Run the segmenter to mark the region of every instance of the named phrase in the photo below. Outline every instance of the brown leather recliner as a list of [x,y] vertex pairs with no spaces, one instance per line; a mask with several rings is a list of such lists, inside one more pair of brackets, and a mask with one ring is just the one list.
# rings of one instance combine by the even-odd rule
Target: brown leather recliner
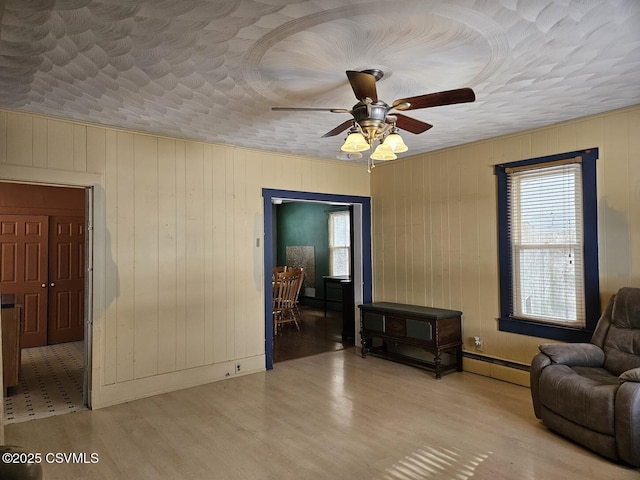
[[564,344],[544,344],[539,346],[540,351],[533,359],[530,372],[531,390],[535,415],[549,428],[612,460],[621,460],[635,466],[640,466],[640,288],[624,288],[620,289],[611,299],[599,321],[590,343]]

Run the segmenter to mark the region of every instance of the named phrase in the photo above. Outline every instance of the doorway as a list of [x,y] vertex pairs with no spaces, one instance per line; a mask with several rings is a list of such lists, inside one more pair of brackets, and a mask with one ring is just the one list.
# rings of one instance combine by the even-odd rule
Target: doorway
[[2,274],[0,278],[0,290],[5,294],[15,296],[16,303],[22,306],[22,328],[20,345],[24,348],[36,347],[83,340],[84,334],[83,322],[84,314],[84,263],[85,221],[84,216],[39,215],[34,214],[16,215],[0,213],[0,243],[2,250]]
[[83,340],[84,336],[85,206],[85,189],[11,183],[2,183],[0,190],[0,238],[2,266],[0,285],[3,294],[12,294],[22,309],[21,348],[27,348]]
[[[353,285],[353,299],[351,304],[343,307],[353,311],[353,319],[358,318],[356,312],[358,304],[370,302],[372,297],[371,241],[370,220],[370,198],[368,197],[303,192],[263,189],[264,211],[264,237],[265,337],[266,369],[273,368],[274,355],[273,346],[273,323],[271,303],[271,274],[275,259],[274,249],[276,220],[274,214],[274,204],[283,201],[311,202],[347,206],[351,208],[353,223],[352,255],[353,261],[352,279]],[[359,344],[356,334],[355,345]]]
[[5,417],[8,422],[25,420],[84,408],[87,402],[85,375],[86,368],[85,319],[86,226],[87,192],[85,188],[79,188],[0,182],[0,256],[1,262],[0,289],[2,293],[12,295],[21,312],[20,359],[21,369],[19,383],[8,390],[5,400]]

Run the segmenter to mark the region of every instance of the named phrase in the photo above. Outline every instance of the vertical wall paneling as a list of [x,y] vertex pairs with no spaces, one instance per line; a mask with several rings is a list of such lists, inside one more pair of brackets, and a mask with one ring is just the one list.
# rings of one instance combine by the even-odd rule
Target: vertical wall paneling
[[135,292],[134,305],[134,378],[142,378],[157,374],[158,368],[159,278],[158,266],[159,261],[158,238],[159,234],[158,187],[158,138],[146,135],[134,135],[134,192],[133,207],[135,220],[134,233],[134,288]]
[[410,291],[412,295],[409,299],[409,303],[422,305],[426,304],[426,293],[427,289],[425,273],[425,207],[427,204],[425,200],[424,171],[424,161],[411,161],[413,168],[408,170],[413,174],[409,176],[410,183],[409,187],[410,191],[409,196],[409,207],[411,219],[411,230],[409,236],[412,251],[411,262],[411,270],[412,274],[409,280],[411,287]]
[[545,156],[545,152],[551,151],[548,145],[548,130],[538,131],[532,132],[530,136],[530,148],[526,156],[530,158],[534,158],[538,157]]
[[[477,286],[479,298],[479,316],[475,321],[480,323],[482,336],[485,344],[485,352],[491,353],[492,335],[496,335],[497,327],[496,321],[499,301],[497,234],[497,221],[496,214],[497,204],[496,181],[493,172],[493,165],[497,162],[492,143],[479,143],[476,147],[477,156],[475,160],[478,169],[478,195],[476,199],[472,197],[468,200],[477,209],[478,219],[478,229],[474,234],[478,240],[478,269],[479,273]],[[469,208],[468,202],[464,207]],[[465,322],[468,317],[465,313]],[[469,161],[475,161],[471,157]]]
[[371,175],[371,179],[372,191],[376,191],[380,194],[371,200],[372,215],[372,249],[379,253],[374,255],[372,260],[373,280],[373,294],[374,298],[379,298],[385,290],[384,287],[384,265],[383,254],[379,254],[384,251],[383,245],[384,237],[383,219],[387,217],[384,213],[383,206],[385,201],[382,184],[384,176],[377,171]]
[[311,175],[302,175],[301,191],[314,191],[317,187],[317,182],[321,181],[321,176],[324,175],[324,170],[323,165],[319,164],[315,164],[311,167],[313,168]]
[[466,148],[461,151],[462,159],[460,173],[461,196],[460,201],[460,260],[459,265],[460,285],[460,299],[459,304],[464,314],[463,334],[466,347],[470,348],[472,343],[469,339],[474,336],[479,335],[481,330],[480,319],[479,291],[478,286],[480,281],[479,252],[479,227],[480,219],[478,202],[476,201],[479,197],[479,162],[473,160],[479,157],[479,148]]
[[569,151],[573,151],[577,150],[577,131],[576,124],[572,123],[558,126],[558,151],[564,152]]
[[45,118],[37,117],[33,117],[32,122],[33,133],[32,152],[33,157],[32,162],[32,166],[40,168],[47,168],[48,164],[49,147],[48,136],[48,127],[49,123]]
[[47,150],[48,154],[47,167],[52,169],[72,171],[74,166],[74,157],[73,159],[74,148],[73,123],[51,120],[48,121],[47,138]]
[[445,307],[444,300],[446,288],[445,282],[446,272],[444,265],[445,259],[445,227],[444,229],[446,204],[444,197],[446,180],[444,169],[445,153],[435,154],[432,160],[432,165],[430,182],[431,202],[431,215],[432,233],[431,237],[432,241],[431,249],[432,281],[432,293],[431,301],[433,306]]
[[73,131],[73,170],[82,172],[87,171],[87,128],[83,125],[72,125]]
[[176,370],[177,332],[178,315],[177,310],[177,293],[178,289],[177,272],[177,217],[176,170],[176,141],[169,139],[160,138],[157,145],[158,151],[158,285],[157,293],[158,299],[158,344],[157,353],[158,373],[166,373]]
[[226,285],[225,296],[225,303],[226,309],[225,313],[226,329],[226,348],[228,358],[237,358],[235,350],[235,334],[236,326],[234,322],[236,311],[236,293],[239,297],[243,292],[235,292],[234,288],[235,284],[236,272],[235,259],[233,254],[236,241],[234,236],[235,230],[235,219],[234,214],[236,206],[235,204],[236,200],[234,192],[235,160],[235,150],[227,150],[225,156],[225,170],[226,174],[224,187],[225,197],[225,222],[224,226],[225,236],[225,257],[223,262],[225,274],[224,280]]
[[193,367],[204,365],[204,309],[205,303],[204,280],[204,272],[205,266],[203,261],[204,255],[204,148],[203,144],[186,143],[186,253],[187,276],[186,281],[187,305],[186,330],[186,367]]
[[105,158],[107,133],[108,131],[110,139],[114,135],[114,131],[109,131],[102,128],[92,127],[87,127],[86,132],[86,144],[87,148],[86,153],[86,171],[90,173],[102,174],[105,170],[106,162],[106,156]]
[[378,251],[381,255],[385,266],[382,278],[383,282],[380,286],[387,295],[390,301],[397,301],[396,277],[397,264],[395,255],[396,253],[395,243],[397,238],[395,234],[396,230],[396,192],[395,173],[392,169],[388,174],[379,174],[380,170],[376,170],[371,174],[383,176],[385,185],[382,189],[382,205],[381,205],[383,216],[380,220],[382,233]]
[[16,114],[8,115],[7,124],[6,146],[7,156],[7,163],[20,166],[33,166],[33,144],[34,140],[33,123],[33,117],[23,114]]
[[234,195],[233,218],[233,237],[235,242],[234,255],[234,273],[233,278],[234,306],[234,344],[233,349],[235,358],[243,358],[247,356],[247,304],[246,297],[240,292],[250,292],[251,286],[249,282],[250,278],[252,255],[248,254],[253,249],[249,234],[252,223],[248,222],[246,204],[247,199],[246,170],[246,150],[234,150],[233,188]]
[[135,317],[135,233],[136,220],[134,209],[134,135],[129,133],[117,132],[117,236],[114,240],[117,245],[117,255],[118,268],[117,273],[119,284],[117,303],[117,382],[125,381],[134,379]]
[[[100,252],[94,252],[94,257],[102,257],[104,261],[104,294],[105,302],[104,325],[104,356],[101,360],[104,366],[103,371],[103,380],[105,386],[117,383],[118,345],[118,306],[121,284],[118,269],[118,190],[118,171],[117,164],[118,152],[116,131],[106,131],[104,137],[104,156],[105,164],[104,187],[96,187],[105,198],[104,250]],[[90,152],[96,153],[98,142],[90,142]],[[91,134],[91,138],[100,138],[95,132]]]
[[7,163],[7,113],[0,110],[0,164]]
[[433,272],[432,263],[433,225],[432,204],[431,200],[433,193],[431,187],[431,183],[433,168],[432,157],[428,156],[424,158],[423,175],[423,183],[425,193],[423,197],[425,203],[424,208],[424,243],[424,257],[425,261],[424,265],[425,291],[425,305],[433,305]]
[[187,169],[186,146],[185,141],[175,141],[175,177],[176,199],[176,293],[176,338],[175,369],[180,370],[186,368],[186,332],[188,320],[187,307],[187,193],[186,173]]
[[[246,182],[246,204],[245,208],[247,239],[247,248],[252,250],[252,256],[247,256],[249,261],[245,288],[250,292],[254,292],[258,295],[248,295],[246,299],[246,315],[250,316],[254,312],[261,312],[264,319],[264,304],[261,300],[264,296],[264,241],[263,234],[264,228],[263,213],[263,201],[261,195],[262,158],[259,152],[249,150],[246,154],[245,178]],[[247,317],[246,326],[246,355],[250,356],[258,354],[264,350],[265,335],[264,322],[257,328]]]
[[462,170],[467,166],[463,163],[462,155],[462,151],[460,149],[450,152],[447,164],[448,189],[449,189],[447,202],[449,209],[447,216],[448,220],[447,229],[449,240],[448,246],[449,256],[448,264],[450,289],[445,299],[446,306],[450,308],[454,305],[461,305],[461,300],[462,282],[461,247],[462,227],[461,220],[463,207],[462,206],[463,187],[461,183]]
[[[628,213],[629,203],[629,163],[628,158],[629,134],[626,114],[609,115],[604,122],[604,161],[601,166],[603,173],[602,186],[606,195],[600,196],[599,207],[603,215],[604,231],[604,243],[599,245],[601,255],[604,255],[608,271],[619,272],[616,276],[608,275],[605,279],[604,288],[610,295],[623,285],[624,279],[629,277],[631,267],[629,217]],[[612,162],[607,160],[613,158],[619,161]]]
[[[600,116],[598,117],[588,118],[580,122],[576,127],[576,143],[575,148],[571,151],[576,150],[579,148],[584,148],[585,145],[589,145],[592,147],[604,145],[604,122],[606,117]],[[633,111],[628,114],[633,117]]]
[[407,170],[404,163],[396,171],[394,191],[395,189],[395,208],[396,230],[396,242],[397,248],[395,252],[396,260],[396,270],[395,274],[396,282],[396,297],[398,302],[403,303],[407,303],[410,254],[407,248],[409,219],[408,220],[407,201],[407,193],[408,179],[406,174]]
[[203,254],[204,270],[203,288],[204,294],[204,324],[203,335],[205,340],[204,345],[204,353],[203,362],[207,365],[213,363],[214,356],[213,347],[213,335],[215,318],[214,315],[214,278],[215,264],[213,240],[214,236],[214,217],[213,212],[217,207],[213,201],[213,154],[211,146],[207,145],[204,147],[203,170],[204,189],[203,194],[203,206],[204,250]]
[[212,281],[213,285],[212,297],[213,303],[213,325],[212,338],[213,362],[218,363],[226,361],[229,357],[227,347],[227,322],[226,312],[228,284],[226,270],[226,218],[228,209],[226,191],[227,166],[226,157],[226,149],[214,146],[212,152],[212,160],[215,166],[212,181],[212,202],[215,207],[212,211],[213,233],[212,243],[214,268]]

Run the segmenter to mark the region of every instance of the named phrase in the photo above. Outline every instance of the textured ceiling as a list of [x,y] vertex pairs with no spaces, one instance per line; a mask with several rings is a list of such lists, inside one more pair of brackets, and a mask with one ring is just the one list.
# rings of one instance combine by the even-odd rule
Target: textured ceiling
[[398,0],[394,1],[282,0],[0,0],[0,106],[147,132],[323,158],[335,158],[344,135],[321,139],[321,135],[350,118],[348,114],[321,112],[272,112],[271,106],[351,108],[357,102],[344,71],[381,68],[386,74],[377,84],[379,97],[390,104],[394,99],[465,87],[474,88],[477,102],[409,111],[405,114],[435,125],[431,130],[419,135],[403,133],[411,155],[640,103],[640,0]]

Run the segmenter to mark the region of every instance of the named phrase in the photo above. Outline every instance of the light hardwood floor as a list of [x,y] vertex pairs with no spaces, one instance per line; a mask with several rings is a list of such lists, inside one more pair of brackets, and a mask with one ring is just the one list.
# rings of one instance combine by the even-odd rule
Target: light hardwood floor
[[623,480],[640,478],[640,472],[606,460],[548,431],[533,415],[529,389],[468,373],[450,373],[438,381],[428,372],[373,357],[362,359],[354,348],[278,363],[273,371],[244,376],[94,411],[80,412],[6,426],[6,441],[37,452],[98,453],[98,464],[44,464],[44,479],[192,479],[350,479],[363,478],[397,480],[434,479],[576,479]]

